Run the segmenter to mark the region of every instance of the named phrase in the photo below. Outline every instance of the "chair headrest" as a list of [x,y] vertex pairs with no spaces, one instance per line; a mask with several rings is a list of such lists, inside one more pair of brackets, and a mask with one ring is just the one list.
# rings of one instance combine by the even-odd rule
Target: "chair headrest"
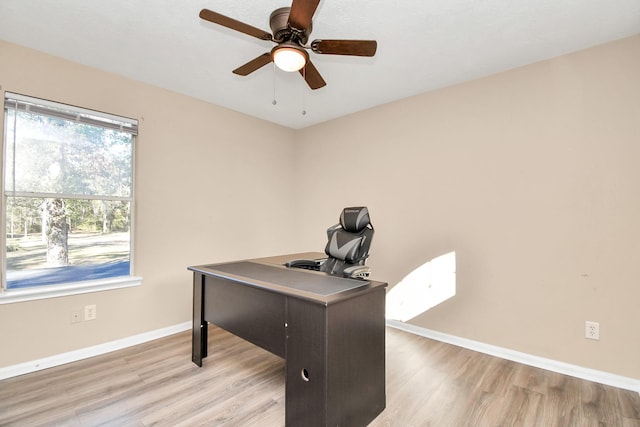
[[340,216],[340,224],[345,231],[352,232],[359,232],[370,224],[370,220],[368,211],[367,207],[348,207],[344,208]]

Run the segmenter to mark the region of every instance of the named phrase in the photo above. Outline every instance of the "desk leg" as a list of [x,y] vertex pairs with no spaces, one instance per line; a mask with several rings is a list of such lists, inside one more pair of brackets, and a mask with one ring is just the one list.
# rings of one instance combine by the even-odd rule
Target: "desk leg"
[[207,357],[208,339],[208,324],[204,318],[204,290],[205,276],[199,273],[194,273],[193,284],[193,310],[192,333],[192,361],[196,364],[201,367],[203,358]]

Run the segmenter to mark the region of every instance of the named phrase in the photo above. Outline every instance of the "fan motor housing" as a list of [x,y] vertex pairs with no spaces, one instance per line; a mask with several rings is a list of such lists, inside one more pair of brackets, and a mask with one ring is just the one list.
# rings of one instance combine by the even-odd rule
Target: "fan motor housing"
[[306,43],[312,30],[312,25],[305,29],[296,29],[289,27],[288,23],[289,19],[290,7],[282,7],[272,12],[270,16],[270,27],[272,31],[274,41],[279,43],[290,40],[297,41],[302,44]]

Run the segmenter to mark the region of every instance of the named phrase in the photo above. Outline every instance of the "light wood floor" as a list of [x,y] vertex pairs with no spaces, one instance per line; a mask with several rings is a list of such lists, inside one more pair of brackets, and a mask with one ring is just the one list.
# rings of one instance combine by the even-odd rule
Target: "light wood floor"
[[[284,426],[284,361],[277,357],[215,327],[210,326],[210,354],[201,370],[190,361],[190,331],[101,356],[18,377],[0,381],[0,426]],[[387,333],[387,409],[369,425],[393,427],[432,426],[436,427],[481,426],[606,426],[625,427],[640,426],[640,396],[636,393],[573,378],[507,361],[388,328]]]

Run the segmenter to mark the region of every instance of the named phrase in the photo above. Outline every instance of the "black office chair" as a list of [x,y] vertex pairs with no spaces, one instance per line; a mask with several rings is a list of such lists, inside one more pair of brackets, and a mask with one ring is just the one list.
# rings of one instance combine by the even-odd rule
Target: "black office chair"
[[291,261],[285,264],[289,267],[303,268],[326,272],[330,274],[344,277],[364,279],[368,278],[370,274],[370,268],[365,265],[374,232],[367,207],[349,207],[343,209],[339,219],[340,223],[327,229],[328,240],[325,250],[328,258],[320,260],[297,260]]

